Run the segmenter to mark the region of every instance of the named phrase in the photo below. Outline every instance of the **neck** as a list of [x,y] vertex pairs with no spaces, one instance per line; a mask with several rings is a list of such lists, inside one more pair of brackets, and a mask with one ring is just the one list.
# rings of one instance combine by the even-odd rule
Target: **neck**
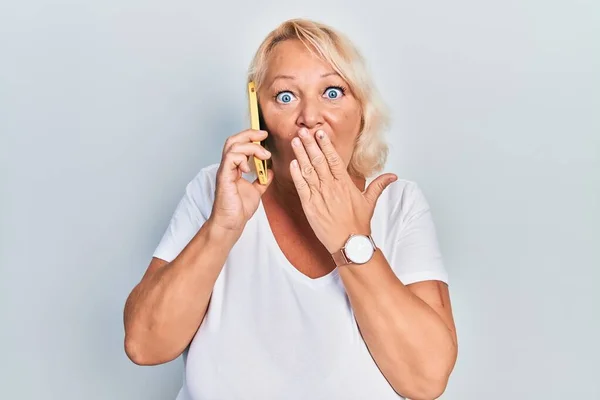
[[297,190],[292,180],[274,178],[274,179],[269,189],[271,201],[276,203],[282,209],[296,222],[305,222],[306,218],[302,206]]

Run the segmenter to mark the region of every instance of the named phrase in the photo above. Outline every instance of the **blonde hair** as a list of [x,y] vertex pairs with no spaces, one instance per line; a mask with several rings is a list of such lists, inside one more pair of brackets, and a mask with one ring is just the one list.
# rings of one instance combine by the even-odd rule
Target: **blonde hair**
[[388,145],[383,139],[383,131],[388,128],[389,118],[386,106],[382,102],[367,70],[364,59],[358,50],[347,37],[327,25],[306,19],[292,19],[284,22],[268,34],[259,47],[250,65],[248,72],[248,82],[254,81],[258,91],[264,82],[270,55],[277,44],[284,41],[296,39],[301,41],[308,49],[330,65],[347,83],[361,106],[362,111],[361,126],[348,169],[350,174],[366,178],[381,170],[386,162],[388,151]]

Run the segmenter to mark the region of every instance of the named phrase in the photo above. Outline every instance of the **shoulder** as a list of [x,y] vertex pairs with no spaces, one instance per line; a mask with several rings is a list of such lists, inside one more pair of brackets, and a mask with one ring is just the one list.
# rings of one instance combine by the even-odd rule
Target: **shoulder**
[[219,164],[210,164],[200,169],[186,185],[184,199],[185,199],[199,210],[203,217],[207,218],[211,211],[214,200],[214,196],[216,184],[216,177],[219,166]]
[[381,195],[377,204],[377,209],[385,214],[386,217],[396,221],[405,222],[424,212],[429,211],[429,204],[419,184],[413,180],[399,178],[387,187]]
[[205,192],[208,189],[214,189],[216,182],[216,175],[220,164],[216,163],[205,166],[199,170],[196,174],[187,185],[188,190]]

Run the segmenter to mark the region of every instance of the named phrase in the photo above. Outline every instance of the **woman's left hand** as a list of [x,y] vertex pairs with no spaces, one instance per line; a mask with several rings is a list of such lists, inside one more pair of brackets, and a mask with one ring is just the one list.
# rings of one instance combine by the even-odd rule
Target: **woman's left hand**
[[292,139],[292,145],[296,158],[290,165],[290,172],[301,201],[304,212],[313,230],[317,237],[330,253],[338,251],[344,244],[351,234],[371,234],[371,220],[378,199],[386,187],[398,178],[393,174],[384,174],[377,177],[362,193],[357,187],[348,173],[344,162],[334,148],[326,133],[321,130],[317,131],[315,136],[311,135],[306,128],[302,128],[299,132],[299,138]]

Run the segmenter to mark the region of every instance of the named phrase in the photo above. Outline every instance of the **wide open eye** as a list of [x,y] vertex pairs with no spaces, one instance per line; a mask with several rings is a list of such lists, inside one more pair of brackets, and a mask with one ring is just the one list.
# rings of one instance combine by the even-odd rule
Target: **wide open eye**
[[278,93],[276,97],[277,101],[283,104],[288,104],[295,99],[294,95],[291,92],[287,91],[283,91],[279,93]]
[[332,99],[336,99],[341,97],[344,93],[343,89],[339,87],[331,87],[327,88],[324,94],[326,98]]

